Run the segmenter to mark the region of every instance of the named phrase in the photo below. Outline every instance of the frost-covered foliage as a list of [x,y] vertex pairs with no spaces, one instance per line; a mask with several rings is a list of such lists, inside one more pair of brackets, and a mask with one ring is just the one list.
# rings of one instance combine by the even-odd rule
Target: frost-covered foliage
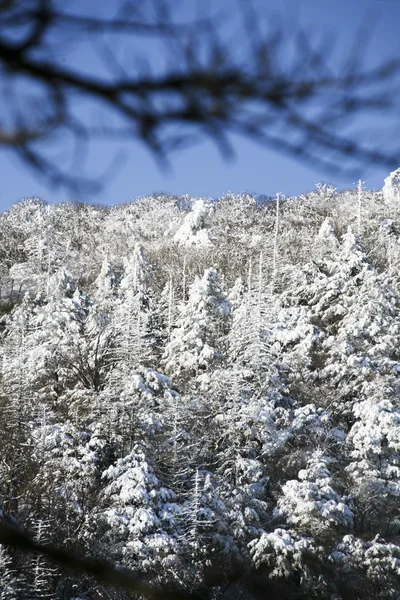
[[189,246],[193,245],[203,247],[213,245],[209,237],[209,231],[207,227],[207,221],[212,213],[212,206],[207,206],[206,202],[202,199],[195,201],[191,210],[185,217],[181,225],[174,236],[174,241],[182,246]]
[[221,290],[219,285],[217,272],[212,268],[206,270],[202,278],[196,277],[189,290],[188,301],[181,304],[175,327],[172,332],[170,341],[166,345],[163,360],[167,372],[177,377],[188,374],[192,376],[198,373],[199,369],[205,369],[223,357],[220,350],[223,335],[226,328],[225,324],[230,311],[229,301]]
[[290,532],[283,529],[276,529],[268,533],[263,533],[259,539],[254,541],[249,544],[251,551],[253,560],[257,567],[265,563],[271,568],[271,577],[287,577],[297,572],[301,575],[305,568],[306,557],[316,555],[317,551],[312,542],[312,538],[304,538],[294,535]]
[[400,168],[390,173],[390,174],[385,180],[383,188],[383,193],[385,201],[389,203],[392,202],[399,202],[400,198]]
[[369,542],[358,538],[353,535],[346,535],[339,543],[327,559],[340,571],[342,579],[341,586],[349,593],[353,593],[351,597],[360,598],[370,597],[395,600],[399,596],[400,558],[400,550],[397,544],[389,543],[378,535]]
[[[394,600],[400,597],[400,320],[400,273],[399,170],[389,176],[382,191],[370,192],[359,185],[355,191],[338,192],[326,183],[302,197],[260,202],[249,194],[229,194],[217,201],[159,195],[110,209],[76,204],[48,205],[36,199],[20,202],[0,217],[0,518],[27,529],[37,541],[66,547],[70,553],[111,560],[158,587],[169,586],[205,599],[255,600],[259,597]],[[0,598],[5,600],[101,598],[128,600],[133,594],[103,587],[94,580],[55,569],[40,556],[25,557],[21,551],[0,546]]]
[[335,490],[328,467],[329,461],[318,451],[307,461],[307,467],[299,471],[297,480],[290,480],[285,483],[282,489],[282,495],[279,499],[275,511],[276,515],[284,517],[289,525],[299,532],[306,532],[315,536],[332,526],[352,527],[353,515],[346,503],[345,499],[341,498]]
[[175,495],[172,490],[162,487],[152,468],[148,463],[142,450],[138,445],[126,456],[107,468],[101,475],[106,484],[100,498],[100,510],[98,514],[99,528],[105,532],[100,542],[111,549],[112,555],[118,558],[126,565],[136,570],[153,571],[165,567],[167,571],[178,561],[176,556],[178,547],[176,538],[177,524],[182,509],[175,502]]

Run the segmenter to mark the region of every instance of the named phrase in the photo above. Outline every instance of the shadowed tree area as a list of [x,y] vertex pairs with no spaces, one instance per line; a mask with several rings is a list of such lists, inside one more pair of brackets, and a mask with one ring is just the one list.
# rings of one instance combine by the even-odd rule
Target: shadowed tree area
[[[109,174],[93,181],[81,166],[91,144],[100,139],[119,143],[139,139],[164,166],[172,151],[210,138],[226,157],[233,153],[231,134],[240,134],[278,152],[293,156],[330,172],[345,171],[360,174],[360,168],[372,163],[390,168],[398,166],[400,157],[393,133],[399,124],[395,105],[398,95],[400,62],[397,58],[370,66],[363,58],[368,37],[374,32],[360,29],[344,61],[337,58],[338,40],[317,39],[306,31],[286,24],[269,13],[262,2],[236,1],[228,6],[222,3],[210,13],[199,3],[171,2],[167,0],[120,0],[100,5],[88,1],[66,4],[57,0],[0,0],[0,78],[1,84],[0,143],[2,151],[16,154],[23,164],[53,184],[96,191]],[[361,115],[374,112],[385,119],[391,133],[383,147],[377,133],[353,129]],[[114,163],[110,148],[110,166]]]

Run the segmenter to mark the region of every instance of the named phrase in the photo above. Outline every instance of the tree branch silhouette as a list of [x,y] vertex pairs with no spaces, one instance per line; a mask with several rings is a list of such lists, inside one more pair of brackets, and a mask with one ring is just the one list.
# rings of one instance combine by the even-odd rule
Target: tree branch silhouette
[[[318,164],[330,172],[347,171],[353,174],[370,163],[392,168],[400,163],[400,150],[348,130],[348,126],[364,113],[374,112],[389,119],[393,128],[399,126],[396,105],[399,89],[400,60],[387,60],[378,66],[366,67],[358,57],[336,68],[332,67],[331,49],[313,43],[306,31],[285,32],[282,24],[271,24],[267,34],[259,23],[263,15],[250,3],[240,3],[232,8],[239,31],[234,48],[224,29],[224,18],[219,16],[182,22],[169,0],[157,0],[144,4],[138,1],[118,0],[113,15],[100,16],[85,2],[82,11],[65,10],[57,0],[3,0],[0,4],[0,76],[2,80],[2,112],[0,118],[0,149],[16,154],[24,164],[54,184],[96,191],[99,182],[78,174],[54,158],[54,152],[73,142],[75,148],[87,147],[98,139],[118,141],[137,140],[144,144],[161,164],[167,164],[170,152],[208,138],[214,142],[225,157],[234,154],[230,134],[240,134],[278,152],[291,155],[310,164]],[[102,67],[86,72],[77,58],[66,63],[59,49],[88,41]],[[148,57],[145,61],[139,43],[157,41],[167,58],[165,66],[156,68]],[[80,110],[82,102],[99,113],[96,125]],[[118,48],[129,55],[129,60],[121,58]]]
[[37,542],[24,532],[7,524],[0,523],[0,543],[5,546],[15,548],[25,553],[34,553],[39,554],[62,567],[70,570],[76,574],[92,577],[99,583],[126,591],[138,593],[142,597],[154,600],[195,600],[202,597],[200,591],[186,592],[173,588],[151,586],[143,578],[126,569],[118,569],[110,563],[85,557],[79,557],[70,552],[54,546]]

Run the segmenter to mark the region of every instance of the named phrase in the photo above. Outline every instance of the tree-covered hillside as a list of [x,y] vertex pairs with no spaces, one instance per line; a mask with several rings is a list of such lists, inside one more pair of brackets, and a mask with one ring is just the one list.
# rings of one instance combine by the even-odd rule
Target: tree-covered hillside
[[[51,543],[76,555],[104,559],[125,568],[161,589],[178,589],[205,599],[255,600],[259,598],[400,599],[400,201],[394,173],[380,193],[362,189],[338,193],[329,185],[318,185],[316,191],[296,198],[268,198],[229,194],[217,201],[161,195],[110,208],[79,204],[48,205],[37,199],[24,201],[0,216],[1,368],[0,391],[0,519],[26,531],[40,543]],[[138,594],[107,587],[88,577],[79,577],[35,555],[0,545],[0,600],[32,599],[87,600],[140,598]]]

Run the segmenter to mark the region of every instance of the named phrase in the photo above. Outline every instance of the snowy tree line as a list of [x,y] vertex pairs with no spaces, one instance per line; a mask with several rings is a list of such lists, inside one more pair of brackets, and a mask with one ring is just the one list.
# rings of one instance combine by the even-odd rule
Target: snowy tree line
[[[160,195],[111,208],[74,204],[48,205],[34,198],[18,204],[0,216],[1,359],[0,402],[0,518],[27,531],[37,542],[53,544],[77,555],[109,560],[159,587],[170,586],[208,598],[255,599],[278,595],[283,598],[399,598],[400,552],[400,342],[400,252],[398,174],[393,173],[381,193],[364,190],[361,181],[354,191],[337,192],[331,185],[318,185],[316,191],[296,198],[267,198],[229,194],[217,201]],[[40,555],[31,555],[0,545],[0,599],[120,599],[140,597],[57,568]]]

